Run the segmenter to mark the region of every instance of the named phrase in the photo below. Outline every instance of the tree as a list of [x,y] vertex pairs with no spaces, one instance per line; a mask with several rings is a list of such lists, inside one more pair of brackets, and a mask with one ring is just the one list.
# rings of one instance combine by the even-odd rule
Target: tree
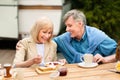
[[120,0],[70,0],[72,4],[72,9],[78,9],[84,12],[86,16],[87,20],[87,24],[89,25],[100,29],[110,36],[112,38],[116,40],[117,42],[120,38],[120,26],[119,28],[120,24]]

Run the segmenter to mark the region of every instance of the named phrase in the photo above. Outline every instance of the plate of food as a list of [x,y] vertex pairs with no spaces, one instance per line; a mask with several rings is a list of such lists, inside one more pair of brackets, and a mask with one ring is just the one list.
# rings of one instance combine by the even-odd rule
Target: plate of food
[[109,71],[117,73],[120,73],[120,62],[119,60],[116,64],[114,69],[109,69]]
[[120,73],[120,61],[118,61],[115,66],[115,68],[116,72]]
[[35,69],[38,74],[48,73],[52,72],[56,70],[56,66],[40,66]]
[[35,69],[37,73],[41,74],[42,73],[49,73],[55,71],[59,65],[64,65],[64,63],[56,61],[54,62],[47,62],[43,65],[45,66],[40,66]]

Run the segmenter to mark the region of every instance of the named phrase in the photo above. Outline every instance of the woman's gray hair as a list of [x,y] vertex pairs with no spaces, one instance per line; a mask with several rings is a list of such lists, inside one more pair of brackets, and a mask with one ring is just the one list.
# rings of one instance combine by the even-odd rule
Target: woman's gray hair
[[75,21],[82,21],[85,26],[86,24],[86,17],[83,12],[79,10],[74,9],[69,11],[64,15],[63,20],[63,22],[67,22],[66,21],[70,16],[72,16]]

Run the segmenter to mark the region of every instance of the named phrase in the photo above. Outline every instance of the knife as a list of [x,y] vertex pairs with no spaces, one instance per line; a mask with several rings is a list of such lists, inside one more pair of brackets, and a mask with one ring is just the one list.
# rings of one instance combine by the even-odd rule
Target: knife
[[107,71],[118,73],[120,74],[120,71],[118,71],[114,69],[110,69]]

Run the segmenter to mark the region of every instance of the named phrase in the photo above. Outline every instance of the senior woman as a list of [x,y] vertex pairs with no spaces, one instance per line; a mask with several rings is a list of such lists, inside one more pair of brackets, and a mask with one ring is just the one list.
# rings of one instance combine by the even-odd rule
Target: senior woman
[[53,24],[51,20],[47,17],[41,17],[41,18],[37,20],[31,29],[30,34],[31,35],[27,38],[25,38],[19,41],[16,46],[18,46],[20,47],[17,47],[16,52],[16,53],[13,63],[15,68],[16,67],[30,67],[39,65],[43,66],[45,62],[54,61],[56,61],[57,60],[56,49],[57,46],[55,42],[51,40],[51,39],[53,35]]

